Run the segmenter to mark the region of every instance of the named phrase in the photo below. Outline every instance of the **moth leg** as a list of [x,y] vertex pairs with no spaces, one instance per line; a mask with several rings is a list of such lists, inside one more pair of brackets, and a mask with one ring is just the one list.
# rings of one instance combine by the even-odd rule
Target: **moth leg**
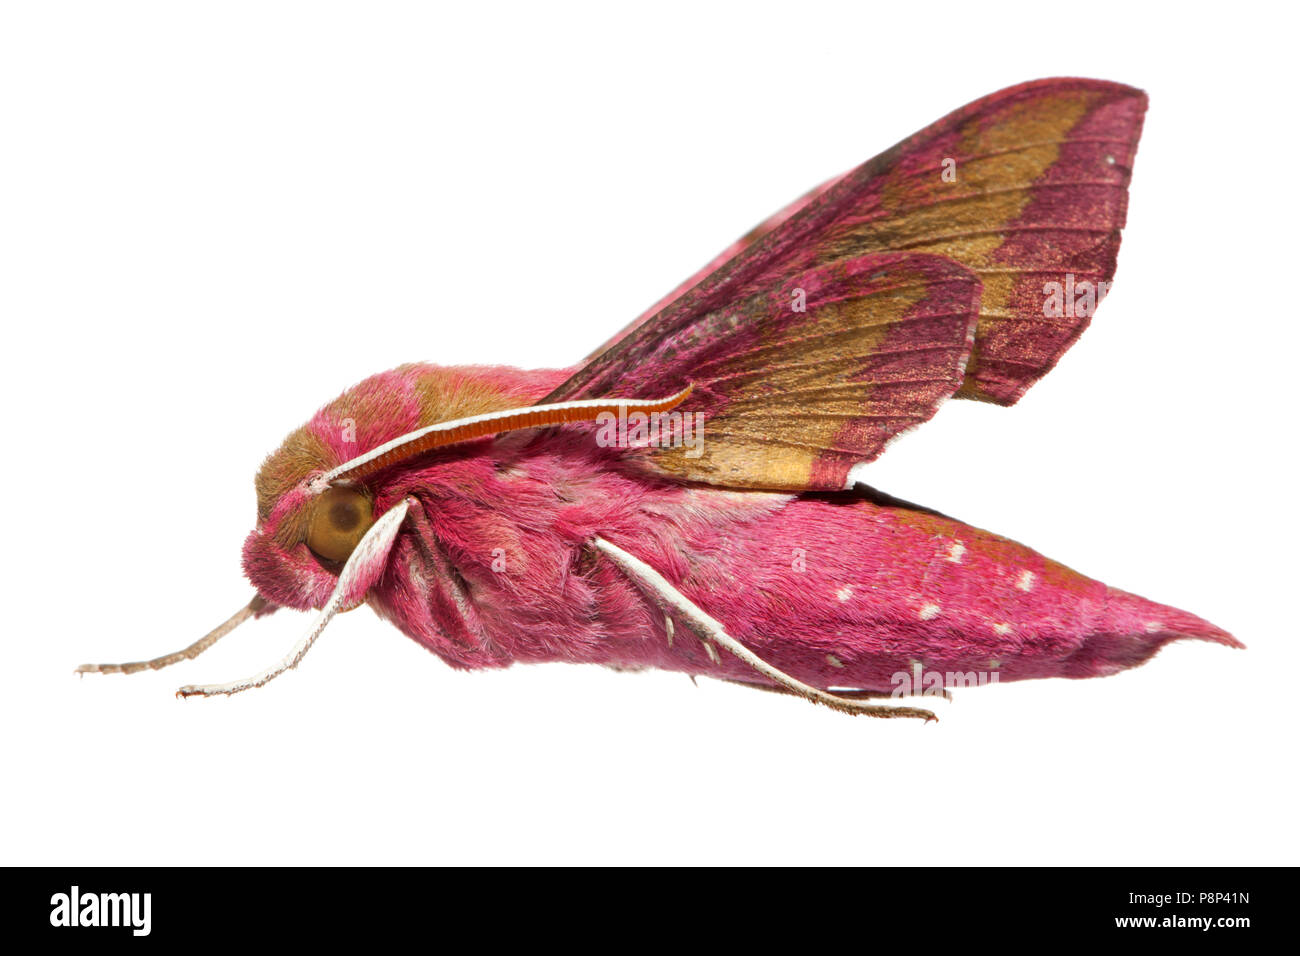
[[939,696],[950,703],[954,700],[950,691],[945,688],[918,690],[896,695],[892,692],[887,692],[857,689],[840,689],[833,692],[838,695],[853,699],[867,699],[871,698],[884,699],[891,699],[897,696]]
[[383,571],[388,554],[413,499],[408,498],[386,511],[366,532],[345,563],[334,589],[308,632],[279,663],[255,675],[229,683],[183,686],[177,692],[177,697],[230,695],[249,689],[262,686],[288,670],[296,667],[338,611],[355,606],[364,600],[365,593]]
[[118,664],[85,664],[78,666],[75,673],[113,673],[132,674],[148,669],[157,670],[185,660],[192,660],[208,649],[244,622],[266,607],[268,602],[259,594],[222,624],[194,643],[184,649],[148,660]]
[[177,697],[230,695],[249,689],[262,686],[289,669],[295,668],[338,610],[341,602],[332,599],[321,611],[311,629],[279,663],[251,677],[222,684],[188,685],[179,688],[176,693]]
[[633,555],[602,538],[596,537],[591,542],[658,603],[663,611],[677,612],[704,640],[717,644],[790,693],[848,714],[882,717],[912,717],[927,720],[938,720],[932,712],[918,708],[875,705],[828,692],[802,682],[767,663],[726,632],[722,624],[710,616],[674,587],[654,569]]
[[[833,692],[837,696],[852,700],[879,699],[893,699],[896,695],[891,692],[876,691],[856,689],[840,689]],[[718,678],[723,681],[747,688],[790,695],[790,691],[782,687],[727,678]],[[937,691],[932,690],[923,693],[928,696],[940,695],[950,703],[953,699],[951,693],[945,689]],[[913,694],[907,694],[901,696],[917,696],[924,692],[917,692]]]
[[701,641],[706,653],[714,665],[720,664],[720,655],[707,636],[702,636]]

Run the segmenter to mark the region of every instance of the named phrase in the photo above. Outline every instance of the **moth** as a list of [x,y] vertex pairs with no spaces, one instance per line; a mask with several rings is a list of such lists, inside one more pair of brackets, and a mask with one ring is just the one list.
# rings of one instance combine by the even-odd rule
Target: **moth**
[[1147,97],[1126,85],[1084,79],[1049,79],[1010,87],[958,110],[770,217],[578,365],[564,370],[410,364],[367,378],[327,404],[266,459],[256,477],[257,523],[243,545],[243,569],[257,591],[248,606],[189,648],[144,663],[82,666],[81,672],[133,672],[194,658],[242,622],[284,608],[317,611],[314,624],[284,661],[243,681],[182,687],[179,696],[231,694],[264,684],[298,664],[334,615],[364,603],[453,667],[470,669],[553,660],[678,671],[794,694],[850,714],[933,719],[933,712],[898,701],[899,675],[921,675],[926,690],[989,673],[997,680],[1104,676],[1144,663],[1166,643],[1188,637],[1241,647],[1230,634],[1188,613],[1106,586],[1012,541],[870,488],[862,471],[896,435],[931,418],[947,398],[1014,405],[1078,338],[1112,280]]

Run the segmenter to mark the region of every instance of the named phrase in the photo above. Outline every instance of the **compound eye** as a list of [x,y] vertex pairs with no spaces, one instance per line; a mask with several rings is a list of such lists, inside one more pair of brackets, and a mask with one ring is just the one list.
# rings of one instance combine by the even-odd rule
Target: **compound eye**
[[327,561],[345,562],[373,522],[373,504],[367,496],[355,488],[333,486],[325,491],[316,499],[307,534],[307,545],[314,554]]

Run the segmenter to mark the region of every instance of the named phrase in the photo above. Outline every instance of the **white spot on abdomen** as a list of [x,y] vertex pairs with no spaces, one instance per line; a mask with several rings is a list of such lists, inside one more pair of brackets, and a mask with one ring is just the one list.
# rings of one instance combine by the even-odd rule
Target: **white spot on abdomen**
[[1018,580],[1017,586],[1020,590],[1028,592],[1033,588],[1037,580],[1037,576],[1034,572],[1026,570],[1022,572]]
[[941,609],[939,605],[934,603],[927,603],[920,609],[919,616],[921,620],[930,620],[936,617],[941,613]]
[[1003,622],[998,622],[993,625],[993,631],[1000,636],[1004,636],[1010,633],[1011,629],[1010,624]]
[[845,666],[840,659],[833,654],[826,654],[826,661],[832,666],[841,669]]
[[951,547],[947,556],[948,561],[959,564],[962,563],[962,558],[967,548],[960,542],[954,542]]
[[835,593],[840,602],[846,602],[852,597],[852,587],[846,586],[840,589]]

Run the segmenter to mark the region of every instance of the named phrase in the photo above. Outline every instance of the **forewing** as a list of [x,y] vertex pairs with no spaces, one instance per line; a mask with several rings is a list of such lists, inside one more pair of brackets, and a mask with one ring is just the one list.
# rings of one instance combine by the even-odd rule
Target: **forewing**
[[626,332],[549,397],[549,401],[613,392],[633,354],[644,354],[646,342],[676,334],[703,317],[817,267],[875,252],[908,250],[948,256],[973,270],[983,284],[974,349],[959,396],[1011,405],[1059,359],[1087,325],[1092,311],[1087,299],[1080,307],[1050,308],[1048,289],[1092,286],[1094,303],[1099,283],[1111,281],[1127,204],[1127,188],[1147,100],[1141,91],[1117,84],[1085,79],[1051,79],[1009,88],[966,106],[779,213],[713,262],[708,271]]
[[625,350],[627,366],[615,389],[622,395],[668,395],[689,383],[695,388],[681,409],[690,428],[703,416],[700,430],[673,441],[671,432],[641,453],[651,469],[682,479],[733,487],[780,489],[844,489],[851,466],[876,457],[892,436],[932,416],[941,402],[960,387],[973,340],[980,290],[973,273],[949,259],[925,254],[884,254],[844,260],[789,277],[779,287],[735,301],[663,339],[639,339]]

